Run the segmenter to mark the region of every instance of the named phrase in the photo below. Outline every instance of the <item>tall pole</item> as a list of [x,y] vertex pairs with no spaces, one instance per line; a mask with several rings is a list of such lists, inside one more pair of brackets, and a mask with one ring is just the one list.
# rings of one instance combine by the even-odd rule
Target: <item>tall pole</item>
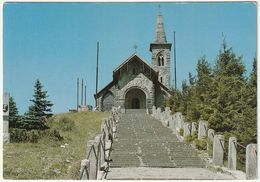
[[176,74],[177,76],[176,71],[176,43],[175,34],[175,30],[174,32],[174,76],[175,86],[175,90],[177,90],[177,79]]
[[[98,87],[98,67],[99,53],[99,42],[97,42],[97,53],[96,68],[96,97],[97,97]],[[95,100],[95,105],[97,108],[97,98]]]
[[82,78],[81,91],[81,105],[83,105],[83,80]]
[[77,78],[77,108],[76,106],[77,110],[78,112],[79,100],[79,78]]
[[85,87],[85,100],[84,103],[85,101],[84,105],[86,106],[86,84]]

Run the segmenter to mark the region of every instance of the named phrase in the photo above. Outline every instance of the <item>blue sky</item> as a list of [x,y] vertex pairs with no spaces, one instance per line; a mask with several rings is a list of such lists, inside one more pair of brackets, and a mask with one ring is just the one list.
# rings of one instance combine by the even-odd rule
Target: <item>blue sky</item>
[[[114,69],[134,52],[134,44],[138,46],[137,53],[151,64],[151,54],[149,50],[149,44],[154,40],[155,32],[156,18],[158,11],[158,3],[4,3],[3,48],[3,65],[4,91],[11,93],[15,100],[21,115],[27,110],[33,94],[33,84],[38,77],[50,95],[49,99],[54,103],[53,109],[54,113],[66,112],[71,108],[76,108],[76,77],[87,79],[87,103],[94,105],[96,54],[96,42],[100,41],[100,57],[99,91],[112,80],[112,73]],[[177,71],[178,87],[181,88],[181,81],[188,78],[188,72],[195,74],[196,65],[199,58],[205,55],[208,61],[213,65],[222,43],[222,31],[225,35],[228,45],[232,47],[236,54],[243,57],[243,61],[249,74],[252,68],[252,61],[256,54],[256,5],[252,3],[160,3],[168,42],[173,42],[173,31],[176,31]],[[173,79],[173,66],[171,72],[171,79]],[[171,54],[173,59],[173,50]]]

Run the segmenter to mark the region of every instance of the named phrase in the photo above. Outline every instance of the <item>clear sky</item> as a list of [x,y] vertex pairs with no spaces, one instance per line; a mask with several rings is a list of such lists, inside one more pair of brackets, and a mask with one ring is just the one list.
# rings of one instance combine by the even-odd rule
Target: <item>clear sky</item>
[[[149,44],[154,40],[155,32],[156,18],[158,11],[158,3],[4,3],[3,48],[3,65],[4,91],[11,93],[15,100],[21,115],[27,110],[33,94],[33,84],[38,77],[50,95],[49,99],[54,103],[53,109],[54,113],[66,112],[71,108],[76,108],[76,77],[87,79],[87,104],[94,105],[96,54],[96,42],[100,41],[99,90],[112,80],[112,73],[114,69],[134,52],[134,44],[138,46],[137,53],[151,64],[151,54],[149,50]],[[232,47],[236,54],[243,57],[243,61],[249,74],[252,68],[252,61],[256,54],[256,5],[252,3],[160,3],[168,42],[173,42],[173,31],[176,31],[177,71],[178,87],[181,88],[181,81],[188,78],[188,72],[195,74],[196,65],[199,58],[205,55],[208,61],[213,65],[222,43],[222,31],[226,37],[228,45]],[[173,79],[173,66],[171,72],[171,79]]]

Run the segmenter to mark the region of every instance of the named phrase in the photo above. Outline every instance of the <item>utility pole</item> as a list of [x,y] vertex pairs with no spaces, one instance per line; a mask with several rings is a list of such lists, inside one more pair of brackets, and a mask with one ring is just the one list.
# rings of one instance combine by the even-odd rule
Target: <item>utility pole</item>
[[[99,54],[99,42],[97,42],[97,53],[96,68],[96,97],[97,97],[98,89],[98,68]],[[95,100],[95,105],[97,108],[97,98]]]
[[83,80],[82,78],[81,91],[81,105],[83,105]]
[[79,78],[77,78],[77,108],[76,106],[77,110],[78,112],[79,100]]
[[176,44],[175,31],[174,32],[174,76],[175,86],[175,90],[177,90],[177,79],[176,74],[177,76],[176,71]]
[[86,84],[85,87],[85,101],[84,105],[86,106]]

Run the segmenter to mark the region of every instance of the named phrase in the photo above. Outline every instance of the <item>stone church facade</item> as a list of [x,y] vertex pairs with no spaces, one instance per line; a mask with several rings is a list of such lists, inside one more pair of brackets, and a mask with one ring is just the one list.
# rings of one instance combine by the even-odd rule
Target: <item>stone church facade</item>
[[105,111],[111,110],[113,106],[119,106],[123,109],[147,109],[152,110],[152,106],[160,107],[163,103],[165,98],[170,96],[170,54],[172,43],[167,43],[166,36],[164,29],[163,18],[160,12],[157,17],[155,40],[150,45],[150,51],[152,55],[151,61],[151,65],[147,64],[147,62],[136,53],[132,55],[127,59],[113,71],[113,80],[106,86],[102,89],[94,96],[97,102],[98,110]]

